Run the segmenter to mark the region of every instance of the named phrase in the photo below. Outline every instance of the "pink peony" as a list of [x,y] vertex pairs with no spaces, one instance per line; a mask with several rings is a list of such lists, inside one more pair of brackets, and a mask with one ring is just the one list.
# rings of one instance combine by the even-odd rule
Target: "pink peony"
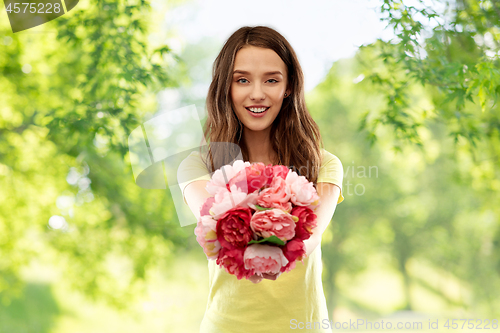
[[235,185],[247,193],[251,193],[264,187],[271,183],[273,176],[273,172],[271,167],[266,166],[262,163],[254,163],[239,172],[234,178],[229,181],[229,186]]
[[306,255],[306,250],[304,242],[300,240],[294,239],[285,244],[282,250],[284,255],[287,259],[289,261],[288,264],[283,266],[280,271],[283,272],[288,272],[295,268],[296,260],[300,260],[303,264],[303,260]]
[[270,164],[266,166],[263,173],[264,173],[264,175],[267,179],[267,181],[265,185],[264,185],[266,189],[270,185],[275,176],[275,167],[271,164]]
[[262,207],[271,208],[275,208],[280,209],[287,212],[290,212],[292,208],[292,205],[290,201],[291,194],[290,189],[287,185],[284,179],[280,177],[275,177],[272,181],[269,187],[261,191],[257,200],[258,205]]
[[286,177],[290,169],[287,167],[283,165],[276,165],[274,166],[273,167],[273,173],[274,177],[280,177],[284,179],[286,179]]
[[219,241],[224,248],[244,248],[251,239],[252,241],[252,231],[250,228],[250,221],[252,217],[252,211],[248,208],[236,207],[225,213],[217,222],[216,230]]
[[290,171],[287,175],[286,180],[286,184],[290,187],[291,193],[291,200],[293,204],[300,206],[307,206],[311,205],[315,206],[319,201],[319,197],[313,184],[313,183],[308,181],[306,177],[300,176],[294,171]]
[[208,259],[217,259],[218,255],[221,245],[217,238],[216,227],[217,221],[213,219],[209,214],[204,216],[200,216],[198,220],[197,226],[194,230],[195,235],[197,236],[196,239],[203,249]]
[[295,234],[297,239],[304,240],[308,239],[313,232],[312,231],[317,225],[317,215],[313,213],[313,211],[307,207],[301,206],[296,206],[291,210],[291,215],[298,217],[298,221],[296,223]]
[[245,249],[244,256],[244,265],[246,269],[250,270],[254,270],[255,274],[262,276],[263,273],[270,274],[275,274],[279,273],[282,267],[288,264],[288,260],[284,255],[282,251],[278,246],[274,246],[258,244],[252,244]]
[[252,216],[250,222],[250,229],[257,235],[266,238],[274,235],[280,239],[286,241],[293,238],[295,234],[295,226],[296,228],[294,217],[290,214],[279,209],[268,209],[270,210],[258,211]]
[[210,215],[210,208],[212,207],[215,200],[215,198],[214,197],[210,197],[206,199],[202,206],[200,210],[200,214],[201,216],[206,215]]
[[226,248],[222,248],[216,263],[220,266],[224,267],[228,273],[236,276],[239,280],[244,277],[248,279],[250,276],[254,275],[254,270],[245,268],[244,262],[243,258],[245,249],[243,248],[236,248],[230,249]]

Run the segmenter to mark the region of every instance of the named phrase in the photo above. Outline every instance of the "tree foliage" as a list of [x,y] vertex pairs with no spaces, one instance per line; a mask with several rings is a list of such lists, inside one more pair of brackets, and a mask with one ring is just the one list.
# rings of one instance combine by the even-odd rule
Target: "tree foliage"
[[[379,114],[374,115],[368,110],[363,117],[359,128],[367,130],[368,137],[372,143],[377,139],[376,130],[379,125],[391,126],[395,133],[398,147],[401,140],[421,145],[421,139],[417,131],[429,121],[441,122],[449,128],[449,133],[457,143],[461,137],[471,146],[471,150],[478,150],[477,145],[484,140],[498,140],[500,127],[498,100],[500,93],[500,64],[499,60],[500,44],[500,5],[497,1],[459,0],[455,2],[434,1],[435,6],[443,8],[439,14],[423,0],[414,1],[414,5],[408,5],[408,1],[396,0],[385,0],[379,11],[385,16],[383,20],[394,30],[397,38],[388,42],[379,41],[361,48],[378,46],[380,50],[377,57],[383,61],[384,75],[367,63],[367,76],[384,91],[387,107]],[[417,83],[434,91],[433,108],[414,106],[409,88],[413,83]],[[498,151],[491,151],[492,156],[497,155]]]
[[[39,33],[11,33],[6,23],[1,27],[0,88],[2,97],[0,120],[0,262],[0,292],[6,302],[23,287],[19,271],[34,259],[45,260],[60,267],[71,283],[89,296],[102,297],[117,306],[124,306],[126,297],[132,297],[146,277],[149,268],[168,258],[175,249],[184,247],[189,231],[179,228],[173,210],[173,204],[164,190],[142,190],[135,185],[128,158],[127,138],[130,132],[142,123],[147,112],[155,112],[155,93],[171,84],[167,69],[167,57],[176,60],[176,56],[166,44],[154,49],[149,41],[152,8],[148,1],[107,0],[82,3],[68,14],[41,27]],[[56,222],[53,227],[48,223],[53,216]],[[128,282],[120,285],[120,279]]]
[[[381,66],[382,60],[377,60],[378,49],[365,47],[352,59],[343,59],[335,63],[324,81],[307,96],[308,105],[320,127],[326,149],[340,158],[344,168],[343,192],[345,199],[337,208],[334,216],[323,236],[322,245],[325,290],[330,310],[340,307],[347,307],[362,315],[374,318],[398,310],[429,311],[426,307],[435,299],[434,315],[463,310],[469,313],[496,314],[498,294],[495,290],[500,282],[498,240],[500,212],[498,206],[500,183],[492,160],[488,159],[475,163],[464,145],[455,145],[446,128],[442,123],[425,124],[418,131],[422,145],[402,145],[397,154],[393,147],[394,132],[387,127],[378,129],[377,144],[372,145],[362,136],[358,135],[359,119],[367,108],[375,112],[383,112],[386,107],[384,92],[373,81],[365,79],[359,81],[359,76],[366,71],[365,61],[370,58],[372,66]],[[413,105],[431,105],[432,93],[413,82],[408,88]],[[370,294],[380,289],[380,294],[397,294],[400,302],[389,307],[379,298],[358,297],[365,290]],[[395,280],[401,283],[389,286],[377,276],[381,271],[397,272]],[[373,280],[368,277],[369,291],[358,284],[358,279],[374,271]],[[453,286],[453,290],[439,287],[443,280]],[[393,75],[404,75],[398,71]]]
[[[324,82],[318,86],[308,99],[316,119],[322,120],[325,144],[343,161],[345,173],[344,186],[345,202],[338,207],[330,227],[324,236],[325,287],[330,306],[344,305],[379,316],[388,310],[377,304],[363,304],[349,293],[349,285],[355,276],[376,263],[400,272],[403,300],[398,309],[427,311],[418,300],[428,294],[442,302],[441,311],[463,309],[471,313],[496,314],[499,278],[499,234],[500,166],[499,159],[500,137],[498,97],[500,91],[498,1],[460,1],[456,3],[433,2],[446,10],[438,14],[423,1],[410,2],[383,0],[380,8],[389,27],[395,30],[397,38],[388,42],[380,40],[360,48],[354,59],[342,60],[334,65]],[[457,292],[442,289],[433,274],[448,276],[447,281],[455,285]],[[378,169],[379,177],[363,176],[370,165]],[[354,134],[358,131],[365,133],[363,140]],[[344,276],[349,276],[348,283],[342,282]]]

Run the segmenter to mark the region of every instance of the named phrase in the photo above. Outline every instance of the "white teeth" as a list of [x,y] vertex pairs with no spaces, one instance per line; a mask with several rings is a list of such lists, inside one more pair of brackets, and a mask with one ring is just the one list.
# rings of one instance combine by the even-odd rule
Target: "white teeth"
[[265,111],[266,110],[268,109],[264,107],[265,108],[248,108],[251,112],[256,113],[261,113]]

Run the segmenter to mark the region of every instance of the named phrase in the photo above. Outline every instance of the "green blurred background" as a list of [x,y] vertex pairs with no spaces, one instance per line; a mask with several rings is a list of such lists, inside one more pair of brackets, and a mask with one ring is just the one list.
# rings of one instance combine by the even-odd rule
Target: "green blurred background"
[[[180,227],[169,190],[142,189],[135,184],[126,140],[131,131],[158,112],[162,94],[176,95],[178,105],[204,105],[203,93],[194,95],[192,88],[209,83],[212,63],[222,41],[205,37],[178,50],[164,41],[177,32],[160,28],[167,12],[187,3],[179,0],[152,4],[147,1],[82,1],[69,13],[44,25],[13,35],[5,11],[0,16],[0,332],[197,332],[205,309],[208,293],[208,263],[193,234],[195,225]],[[500,116],[498,100],[500,93],[500,4],[496,1],[385,1],[374,7],[395,37],[390,41],[377,40],[359,47],[355,55],[330,63],[328,73],[305,96],[311,114],[320,127],[326,149],[340,158],[344,167],[344,202],[339,205],[322,241],[324,290],[333,321],[413,317],[427,324],[429,318],[459,318],[494,319],[500,317],[500,194]],[[433,13],[436,4],[445,10]]]

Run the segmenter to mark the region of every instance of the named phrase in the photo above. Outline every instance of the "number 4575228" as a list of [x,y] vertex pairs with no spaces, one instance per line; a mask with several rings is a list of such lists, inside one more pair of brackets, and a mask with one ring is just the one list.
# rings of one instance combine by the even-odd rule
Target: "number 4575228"
[[[29,13],[60,13],[62,9],[61,8],[61,4],[59,3],[51,4],[53,3],[9,3],[6,8],[7,13],[21,13],[19,12],[25,13],[29,6]],[[38,9],[37,7],[38,4]]]
[[458,320],[462,322],[461,329],[498,329],[498,319],[488,320],[490,319],[484,319],[484,321],[480,319],[451,319],[451,325],[450,323],[450,319],[448,319],[443,326],[449,329],[457,329],[459,326]]

